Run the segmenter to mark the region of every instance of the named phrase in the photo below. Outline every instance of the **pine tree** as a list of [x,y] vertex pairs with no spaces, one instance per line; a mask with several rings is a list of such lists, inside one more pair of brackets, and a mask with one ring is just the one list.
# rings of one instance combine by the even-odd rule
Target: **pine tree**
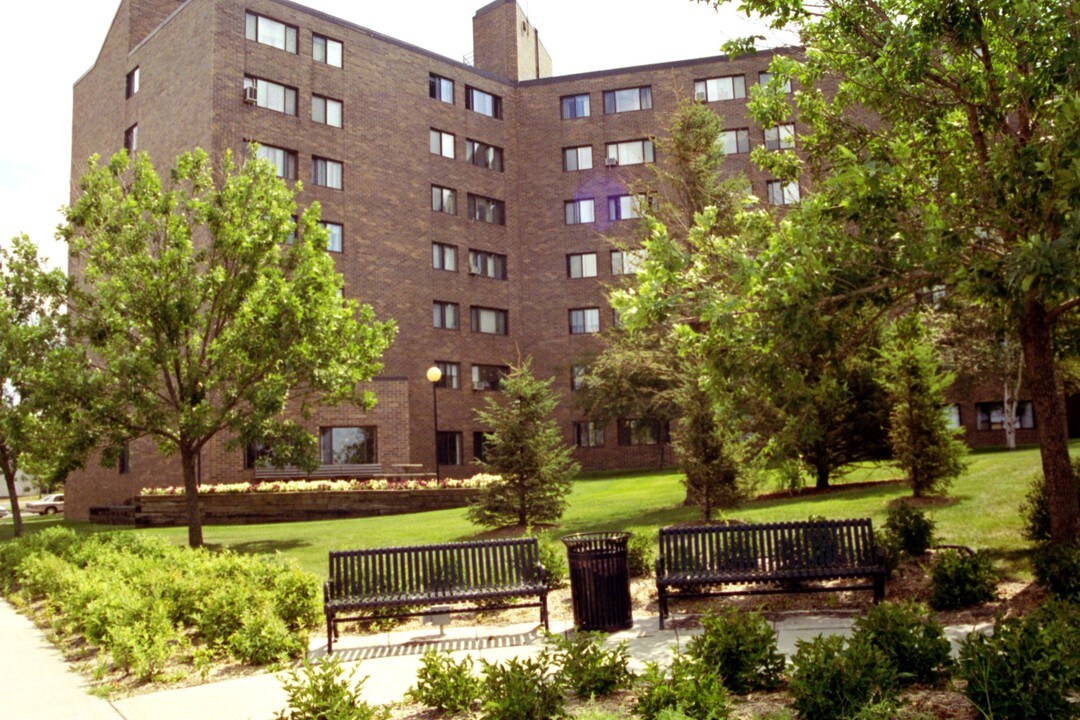
[[501,384],[502,399],[488,398],[485,409],[476,412],[478,422],[491,429],[485,436],[485,460],[480,463],[485,472],[499,475],[502,480],[485,488],[469,511],[469,519],[476,524],[491,527],[514,524],[524,527],[537,523],[555,523],[564,512],[573,479],[580,467],[571,460],[571,448],[564,444],[557,426],[551,415],[558,403],[558,397],[551,388],[552,380],[539,380],[533,374],[530,361],[514,366]]

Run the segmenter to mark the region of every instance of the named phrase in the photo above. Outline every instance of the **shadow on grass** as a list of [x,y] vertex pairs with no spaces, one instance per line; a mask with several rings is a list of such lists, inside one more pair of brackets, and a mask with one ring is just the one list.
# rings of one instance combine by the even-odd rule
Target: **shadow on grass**
[[238,553],[251,555],[272,554],[276,552],[285,552],[311,546],[311,542],[295,539],[284,539],[272,540],[268,539],[234,543],[208,543],[204,545],[208,550],[219,551],[227,549]]
[[1017,577],[1026,578],[1031,575],[1032,563],[1035,551],[1032,547],[1012,549],[990,548],[985,550],[986,554],[991,558],[997,568],[1001,570],[1005,576],[1013,578]]

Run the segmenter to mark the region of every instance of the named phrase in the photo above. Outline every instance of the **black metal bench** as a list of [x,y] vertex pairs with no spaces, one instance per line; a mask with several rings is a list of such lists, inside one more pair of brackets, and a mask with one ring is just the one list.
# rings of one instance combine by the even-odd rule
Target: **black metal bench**
[[[888,573],[882,552],[875,542],[870,519],[855,519],[731,525],[666,527],[659,530],[659,554],[656,564],[656,579],[659,603],[659,627],[663,630],[670,600],[724,595],[855,590],[873,590],[875,604],[884,597],[884,584]],[[808,581],[864,579],[870,582],[827,586],[803,584]],[[745,589],[723,591],[719,588],[733,584],[748,585]]]
[[[537,538],[520,538],[404,547],[389,547],[348,551],[331,551],[329,557],[329,578],[324,585],[324,609],[327,624],[329,653],[338,634],[337,623],[350,621],[417,616],[429,614],[419,609],[444,605],[451,606],[446,612],[462,612],[513,607],[539,607],[541,624],[548,630],[547,571],[540,562]],[[511,603],[511,598],[537,597],[536,603]],[[451,607],[467,602],[467,607]],[[353,612],[361,614],[343,616]]]

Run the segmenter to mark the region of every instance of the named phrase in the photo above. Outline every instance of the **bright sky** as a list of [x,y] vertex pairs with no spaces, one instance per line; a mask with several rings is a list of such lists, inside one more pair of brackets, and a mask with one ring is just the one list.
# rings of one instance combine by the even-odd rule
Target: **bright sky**
[[[58,210],[69,201],[72,84],[93,64],[120,0],[40,0],[12,4],[4,10],[8,28],[24,28],[10,34],[0,46],[0,65],[4,70],[9,109],[0,117],[3,142],[0,146],[0,243],[20,233],[29,234],[55,266],[66,267],[66,249],[53,238],[62,218]],[[766,35],[768,47],[793,42],[738,14],[732,4],[718,11],[690,0],[519,0],[553,59],[555,75],[716,55],[724,40],[754,34]],[[471,16],[489,0],[415,0],[411,2],[386,2],[346,0],[301,0],[305,5],[457,60],[472,52]]]

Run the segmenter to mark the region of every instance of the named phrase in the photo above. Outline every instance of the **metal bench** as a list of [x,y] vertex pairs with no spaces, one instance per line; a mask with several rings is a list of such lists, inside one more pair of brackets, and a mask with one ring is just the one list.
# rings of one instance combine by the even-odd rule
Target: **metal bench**
[[[663,630],[670,600],[726,595],[855,590],[873,590],[875,604],[884,597],[884,584],[888,573],[882,552],[875,542],[870,519],[855,519],[713,526],[664,527],[659,530],[659,553],[656,565],[656,579],[659,603],[659,627]],[[825,586],[804,584],[810,581],[866,579],[870,582]],[[746,589],[722,590],[723,585],[746,585]]]
[[[541,624],[548,630],[547,571],[540,562],[537,538],[509,539],[329,552],[329,578],[324,585],[324,610],[326,617],[329,655],[341,622],[427,615],[421,609],[444,605],[451,606],[439,612],[460,612],[518,607],[539,607]],[[511,603],[512,598],[537,597],[536,603]],[[451,607],[463,603],[468,607]]]

